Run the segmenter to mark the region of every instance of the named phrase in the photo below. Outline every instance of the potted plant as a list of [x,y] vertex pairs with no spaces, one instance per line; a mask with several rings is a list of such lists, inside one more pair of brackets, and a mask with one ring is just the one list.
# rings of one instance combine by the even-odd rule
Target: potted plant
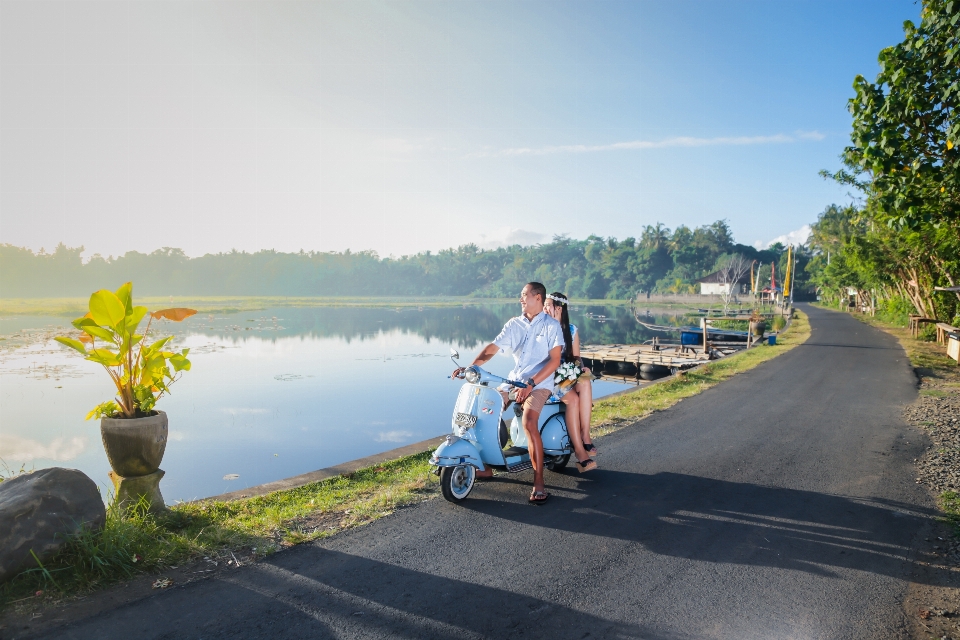
[[[115,292],[100,290],[90,296],[88,313],[71,324],[81,332],[79,339],[60,336],[57,341],[80,352],[88,360],[102,365],[114,383],[117,393],[115,398],[97,405],[85,418],[100,418],[102,440],[112,470],[111,476],[116,488],[116,498],[120,503],[145,496],[154,509],[162,509],[163,505],[158,486],[163,473],[159,468],[166,447],[168,426],[166,413],[155,409],[156,403],[191,365],[187,358],[188,348],[177,352],[164,349],[174,336],[170,336],[148,343],[147,338],[153,321],[162,318],[178,322],[195,314],[196,310],[181,308],[164,309],[150,313],[146,307],[134,305],[132,299],[132,283],[127,282]],[[147,315],[151,316],[143,333],[138,333],[138,327]]]
[[749,332],[754,336],[762,338],[768,327],[765,319],[758,311],[754,310],[749,321]]

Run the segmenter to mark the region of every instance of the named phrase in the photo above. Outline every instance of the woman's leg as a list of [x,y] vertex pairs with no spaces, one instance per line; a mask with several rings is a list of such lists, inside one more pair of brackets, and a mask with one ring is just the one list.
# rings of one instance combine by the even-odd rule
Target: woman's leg
[[581,434],[581,440],[584,445],[588,444],[592,444],[590,430],[592,415],[592,382],[588,379],[577,382],[574,389],[578,394],[580,412],[579,417],[579,423]]
[[564,395],[561,400],[566,406],[565,416],[568,435],[576,457],[578,461],[584,461],[590,457],[585,450],[583,446],[580,423],[580,413],[579,398],[575,390],[572,389]]

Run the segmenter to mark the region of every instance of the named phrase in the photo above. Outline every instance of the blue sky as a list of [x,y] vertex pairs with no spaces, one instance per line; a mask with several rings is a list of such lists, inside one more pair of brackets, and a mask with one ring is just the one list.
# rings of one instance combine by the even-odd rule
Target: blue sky
[[[758,2],[468,2],[9,2],[0,5],[0,242],[49,249],[60,241],[106,255],[175,245],[193,255],[226,250],[362,250],[397,255],[473,242],[490,247],[514,241],[536,242],[561,234],[636,237],[647,223],[695,226],[726,218],[740,242],[763,244],[812,222],[827,204],[849,200],[847,190],[820,179],[819,169],[836,169],[851,126],[846,104],[855,74],[876,75],[878,50],[902,40],[902,21],[918,17],[920,5],[908,1]],[[149,232],[133,233],[112,223],[123,218],[140,222]]]

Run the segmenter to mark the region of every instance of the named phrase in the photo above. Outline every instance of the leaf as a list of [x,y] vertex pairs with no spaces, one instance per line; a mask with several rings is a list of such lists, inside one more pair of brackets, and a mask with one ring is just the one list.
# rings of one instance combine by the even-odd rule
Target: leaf
[[114,334],[108,330],[100,327],[91,322],[91,324],[80,327],[82,331],[90,336],[99,338],[105,341],[113,342],[114,338]]
[[95,349],[89,352],[88,357],[90,359],[106,366],[118,366],[123,363],[120,354],[111,351],[107,349]]
[[190,370],[191,366],[191,362],[186,358],[182,355],[178,354],[174,354],[169,357],[169,361],[173,366],[175,371]]
[[130,314],[133,309],[132,298],[132,282],[127,282],[118,289],[115,294],[124,306],[126,315]]
[[126,315],[125,307],[123,303],[113,292],[106,290],[101,290],[91,295],[89,303],[90,313],[92,318],[98,325],[116,328],[124,319]]
[[172,308],[156,311],[151,313],[151,316],[155,319],[163,318],[177,322],[179,322],[197,313],[197,311],[189,308]]
[[93,337],[85,333],[83,333],[78,337],[79,341],[85,344],[94,342],[93,341]]
[[58,342],[64,345],[72,348],[85,355],[88,355],[85,346],[79,341],[71,338],[58,336],[54,339]]
[[145,307],[139,306],[135,306],[127,316],[125,320],[125,326],[128,331],[133,333],[149,310]]

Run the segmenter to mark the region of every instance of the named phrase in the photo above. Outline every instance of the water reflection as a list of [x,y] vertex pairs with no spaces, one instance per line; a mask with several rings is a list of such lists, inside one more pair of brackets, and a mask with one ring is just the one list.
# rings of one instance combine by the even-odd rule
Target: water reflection
[[[170,415],[170,437],[162,467],[167,473],[160,487],[168,500],[199,498],[308,472],[446,433],[459,383],[450,380],[449,348],[457,349],[466,363],[499,332],[505,320],[519,312],[519,304],[477,307],[404,309],[366,308],[277,308],[231,314],[200,314],[181,324],[159,324],[156,335],[175,332],[178,344],[190,348],[193,368],[158,405]],[[111,383],[101,368],[51,341],[69,322],[58,317],[0,321],[6,340],[0,343],[0,456],[9,468],[67,466],[82,469],[108,491],[108,467],[96,423],[82,420],[89,409],[113,395]],[[580,328],[585,343],[640,342],[653,336],[634,321],[629,308],[594,307],[573,309],[572,320]],[[508,356],[496,356],[488,366],[494,373],[506,374],[513,362]],[[595,388],[597,397],[624,388],[617,383],[600,381]],[[660,324],[678,320],[657,315]]]
[[[506,321],[519,313],[519,304],[506,305],[468,306],[461,308],[322,308],[280,308],[225,315],[200,315],[181,326],[166,322],[159,330],[175,332],[186,329],[231,340],[241,340],[248,336],[255,335],[268,339],[294,335],[318,338],[338,338],[347,342],[374,339],[382,332],[395,330],[419,336],[427,342],[436,341],[459,344],[469,348],[476,348],[488,343],[497,335]],[[590,306],[571,308],[570,319],[582,332],[582,340],[584,344],[640,343],[658,335],[638,324],[629,308],[619,307]],[[676,325],[691,324],[683,316],[654,311],[645,311],[651,322]]]

